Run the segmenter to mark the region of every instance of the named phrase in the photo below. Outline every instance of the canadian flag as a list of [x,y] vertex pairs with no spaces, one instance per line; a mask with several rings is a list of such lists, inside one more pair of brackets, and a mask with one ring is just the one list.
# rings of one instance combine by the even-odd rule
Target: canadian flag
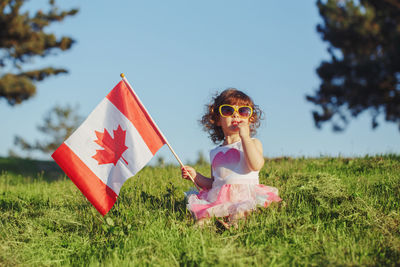
[[129,84],[124,77],[92,112],[77,130],[53,153],[52,157],[79,189],[99,212],[104,216],[113,206],[124,182],[143,168],[154,155],[166,142],[162,134]]

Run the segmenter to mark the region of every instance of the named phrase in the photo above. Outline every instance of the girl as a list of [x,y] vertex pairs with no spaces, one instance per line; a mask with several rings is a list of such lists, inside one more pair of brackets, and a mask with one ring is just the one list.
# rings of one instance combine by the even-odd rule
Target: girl
[[227,219],[228,223],[218,220],[226,226],[236,225],[237,219],[243,217],[258,206],[267,207],[270,203],[281,201],[276,188],[259,184],[259,171],[264,165],[263,151],[261,142],[257,138],[252,138],[260,124],[260,118],[263,112],[253,102],[249,96],[234,88],[230,88],[217,95],[207,107],[207,111],[201,120],[204,130],[208,132],[213,142],[217,144],[223,141],[223,143],[210,151],[211,169],[211,178],[205,177],[190,166],[183,166],[181,176],[185,179],[190,179],[189,174],[202,189],[199,193],[191,193],[188,197],[187,207],[200,225],[206,219],[214,216]]

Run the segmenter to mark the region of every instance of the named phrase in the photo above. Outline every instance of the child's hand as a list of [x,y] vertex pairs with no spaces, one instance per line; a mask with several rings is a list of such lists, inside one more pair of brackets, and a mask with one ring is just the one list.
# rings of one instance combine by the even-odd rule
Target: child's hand
[[244,121],[246,120],[242,121],[238,124],[239,130],[239,135],[242,139],[245,138],[249,138],[250,136],[250,129],[248,121]]
[[185,166],[181,168],[182,174],[182,178],[184,179],[191,180],[189,176],[189,173],[190,175],[194,180],[197,174],[194,168],[193,168],[189,166]]

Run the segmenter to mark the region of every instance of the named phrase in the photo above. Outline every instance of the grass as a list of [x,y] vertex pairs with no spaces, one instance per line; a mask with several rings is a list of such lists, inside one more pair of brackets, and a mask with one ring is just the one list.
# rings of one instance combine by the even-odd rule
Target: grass
[[[179,168],[174,166],[158,167],[146,167],[123,186],[117,203],[104,218],[92,207],[75,186],[52,162],[45,162],[0,158],[0,265],[10,266],[27,265],[39,266],[68,265],[112,266],[153,265],[169,266],[188,265],[283,266],[298,265],[317,266],[324,265],[347,266],[400,266],[400,155],[382,155],[359,158],[282,158],[268,159],[260,174],[261,183],[277,187],[283,200],[280,204],[272,204],[268,209],[260,209],[239,225],[239,229],[225,230],[214,224],[203,229],[196,228],[186,209],[183,192],[188,190],[191,184],[181,179]],[[202,173],[209,174],[209,165],[196,166]]]

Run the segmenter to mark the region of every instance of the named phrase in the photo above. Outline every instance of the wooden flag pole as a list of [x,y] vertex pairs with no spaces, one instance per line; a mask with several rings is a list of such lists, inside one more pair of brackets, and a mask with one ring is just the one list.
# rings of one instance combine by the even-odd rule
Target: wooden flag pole
[[[133,88],[125,77],[124,73],[121,73],[120,75],[125,84],[129,87],[132,93],[134,94],[142,108],[144,109],[153,123],[153,124],[161,135],[167,145],[172,153],[175,157],[179,163],[182,168],[184,168],[184,166],[182,162],[171,146],[168,141],[163,134],[154,121],[150,114],[145,107],[141,102],[139,98],[133,90],[132,88]],[[194,184],[198,190],[202,190],[201,189],[197,184],[194,179],[190,174],[188,171],[189,177]]]

